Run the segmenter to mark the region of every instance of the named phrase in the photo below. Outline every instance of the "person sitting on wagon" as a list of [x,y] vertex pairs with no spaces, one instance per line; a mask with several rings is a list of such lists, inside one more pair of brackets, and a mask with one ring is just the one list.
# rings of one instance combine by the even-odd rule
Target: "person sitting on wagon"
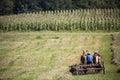
[[87,62],[87,64],[91,64],[93,62],[93,58],[91,54],[89,53],[88,53],[86,58]]
[[98,51],[96,51],[96,52],[99,58],[100,56],[102,59],[102,57]]
[[82,64],[86,64],[86,51],[84,49],[83,52],[81,56],[80,60]]
[[95,51],[93,57],[93,63],[95,64],[99,64],[101,62],[102,58],[102,56],[97,52],[99,51]]
[[96,50],[93,55],[93,63],[96,64],[98,63],[98,56],[96,52]]

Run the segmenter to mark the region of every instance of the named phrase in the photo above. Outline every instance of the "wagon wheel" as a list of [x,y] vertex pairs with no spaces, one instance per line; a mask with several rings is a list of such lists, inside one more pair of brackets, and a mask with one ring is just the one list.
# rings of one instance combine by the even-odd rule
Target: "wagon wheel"
[[73,73],[73,75],[78,75],[79,73],[76,69]]
[[79,70],[78,73],[79,75],[86,74],[87,70]]
[[105,75],[105,71],[104,62],[102,63],[103,65],[103,72]]
[[100,65],[103,71],[103,74],[105,74],[105,70],[104,61],[102,61],[102,63]]
[[95,70],[96,73],[98,73],[103,69],[99,70]]
[[84,74],[88,73],[87,72],[87,68],[83,66],[83,68],[82,66],[78,72],[79,75]]

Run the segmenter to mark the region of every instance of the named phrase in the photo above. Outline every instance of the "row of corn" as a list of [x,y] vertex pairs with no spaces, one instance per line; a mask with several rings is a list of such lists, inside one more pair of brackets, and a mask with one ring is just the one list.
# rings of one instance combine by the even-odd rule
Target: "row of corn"
[[50,11],[42,11],[31,13],[27,13],[12,15],[4,16],[0,16],[0,30],[3,31],[38,31],[45,30],[60,31],[64,31],[68,30],[73,31],[90,30],[99,30],[116,31],[120,31],[120,9],[82,9],[78,10],[68,10]]

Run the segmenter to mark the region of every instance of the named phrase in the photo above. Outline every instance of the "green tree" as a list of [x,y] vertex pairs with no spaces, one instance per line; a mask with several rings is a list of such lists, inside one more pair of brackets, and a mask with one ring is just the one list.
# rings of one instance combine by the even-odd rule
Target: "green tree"
[[0,15],[9,14],[11,14],[13,11],[13,0],[1,0],[0,3]]

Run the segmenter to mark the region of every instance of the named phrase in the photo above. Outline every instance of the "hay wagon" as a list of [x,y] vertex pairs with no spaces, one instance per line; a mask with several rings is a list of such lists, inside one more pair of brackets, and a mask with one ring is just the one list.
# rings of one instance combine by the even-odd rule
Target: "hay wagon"
[[75,64],[68,67],[70,68],[69,71],[74,75],[78,75],[92,73],[98,73],[102,71],[103,71],[104,75],[105,74],[105,70],[104,63],[103,61],[100,65],[100,63],[98,64]]

